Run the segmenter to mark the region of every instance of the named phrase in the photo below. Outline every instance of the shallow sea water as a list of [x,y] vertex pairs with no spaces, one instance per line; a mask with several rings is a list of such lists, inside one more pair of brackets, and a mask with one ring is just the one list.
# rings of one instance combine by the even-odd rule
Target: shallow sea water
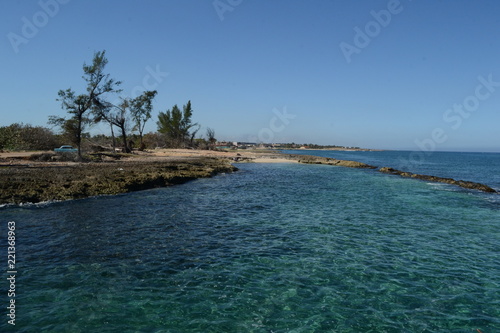
[[[0,208],[2,249],[6,244],[6,221],[16,221],[18,262],[16,332],[477,332],[478,328],[484,333],[500,331],[500,204],[489,195],[362,170],[320,165],[280,164],[239,164],[240,172],[193,181],[184,185],[114,196],[22,207]],[[5,318],[0,323],[2,333],[10,329]],[[1,296],[2,304],[7,304],[6,294]]]

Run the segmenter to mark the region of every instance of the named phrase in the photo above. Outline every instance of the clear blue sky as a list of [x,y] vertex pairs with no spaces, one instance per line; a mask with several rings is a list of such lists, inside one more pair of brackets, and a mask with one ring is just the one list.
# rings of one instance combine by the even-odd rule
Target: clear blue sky
[[[53,0],[31,1],[0,1],[1,63],[1,126],[19,122],[47,126],[48,115],[65,115],[56,99],[58,90],[71,87],[83,93],[82,66],[84,62],[90,63],[95,51],[105,50],[109,63],[106,70],[114,78],[123,81],[124,96],[131,96],[136,87],[153,87],[158,90],[153,118],[146,128],[155,132],[157,112],[192,101],[194,111],[193,120],[205,127],[215,128],[217,139],[237,141],[256,141],[269,138],[276,142],[306,142],[392,149],[419,149],[416,140],[426,149],[445,150],[500,151],[500,1],[477,1],[385,0],[379,1],[217,0],[113,1]],[[92,132],[109,134],[106,126],[97,126]],[[158,71],[155,79],[149,71]],[[463,109],[453,109],[455,104]]]

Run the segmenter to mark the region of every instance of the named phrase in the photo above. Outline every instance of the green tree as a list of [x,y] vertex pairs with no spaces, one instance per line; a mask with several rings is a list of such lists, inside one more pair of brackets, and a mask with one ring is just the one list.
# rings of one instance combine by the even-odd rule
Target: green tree
[[59,143],[58,139],[54,133],[50,129],[39,126],[32,126],[28,124],[16,123],[5,127],[0,127],[0,149],[19,150],[51,150],[56,147]]
[[30,150],[51,150],[55,148],[59,143],[56,137],[53,132],[49,129],[44,127],[38,126],[31,126],[30,124],[22,126],[20,133],[20,141],[18,145],[17,149]]
[[182,112],[177,105],[173,105],[172,110],[167,110],[165,113],[160,111],[158,118],[157,124],[159,132],[167,136],[173,147],[183,147],[187,145],[192,145],[195,136],[200,126],[196,123],[192,123],[191,119],[193,112],[190,101],[185,106],[184,104]]
[[192,123],[191,120],[192,115],[193,111],[189,100],[187,104],[183,106],[183,119],[182,126],[184,130],[185,134],[189,141],[189,145],[193,147],[193,142],[194,138],[199,130],[201,126],[196,123]]
[[133,128],[139,132],[140,144],[140,150],[144,150],[143,134],[146,122],[151,118],[152,108],[153,110],[152,103],[157,93],[156,89],[155,91],[146,91],[141,95],[132,100],[130,104],[130,109],[131,115],[135,125]]
[[[69,143],[75,146],[79,145],[78,144],[78,138],[84,136],[85,132],[79,132],[79,127],[76,118],[67,118],[55,116],[49,116],[48,124],[59,127],[61,130],[61,137],[64,141],[65,144]],[[84,120],[85,124],[91,123],[91,119],[86,117]]]
[[[104,51],[94,53],[94,57],[91,66],[84,63],[83,68],[84,74],[83,78],[87,84],[86,93],[77,95],[71,88],[59,91],[57,100],[61,102],[61,107],[66,110],[70,115],[70,119],[52,117],[51,120],[58,122],[62,125],[67,125],[71,127],[74,132],[72,133],[75,137],[75,143],[78,149],[78,159],[82,159],[81,151],[82,133],[93,121],[89,111],[99,103],[103,105],[106,94],[121,92],[117,88],[122,82],[116,81],[103,72],[108,61]],[[71,121],[68,124],[67,120]]]
[[16,143],[19,141],[20,133],[19,129],[21,125],[19,124],[11,124],[13,125],[0,127],[0,149],[7,149],[12,150],[16,149]]

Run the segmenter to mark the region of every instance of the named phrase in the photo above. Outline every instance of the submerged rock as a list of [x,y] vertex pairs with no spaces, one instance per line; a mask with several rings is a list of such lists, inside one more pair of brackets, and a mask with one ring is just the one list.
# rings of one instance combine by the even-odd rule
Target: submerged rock
[[313,164],[319,164],[334,165],[346,167],[357,168],[364,168],[375,169],[378,167],[367,164],[361,162],[345,160],[340,160],[331,158],[319,157],[306,155],[298,157],[298,163]]
[[379,169],[380,172],[385,173],[406,177],[418,179],[431,182],[436,182],[445,183],[462,187],[464,188],[477,190],[489,193],[497,193],[497,191],[490,187],[484,184],[473,182],[460,180],[456,180],[452,178],[448,178],[411,173],[402,171],[388,167],[383,167]]

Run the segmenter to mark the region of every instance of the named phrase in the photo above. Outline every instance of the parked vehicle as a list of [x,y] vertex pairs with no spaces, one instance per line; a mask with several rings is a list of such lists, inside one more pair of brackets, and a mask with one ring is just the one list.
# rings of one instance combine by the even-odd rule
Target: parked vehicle
[[77,153],[78,151],[78,149],[71,147],[73,146],[68,145],[64,145],[58,148],[56,148],[53,150],[57,153]]

